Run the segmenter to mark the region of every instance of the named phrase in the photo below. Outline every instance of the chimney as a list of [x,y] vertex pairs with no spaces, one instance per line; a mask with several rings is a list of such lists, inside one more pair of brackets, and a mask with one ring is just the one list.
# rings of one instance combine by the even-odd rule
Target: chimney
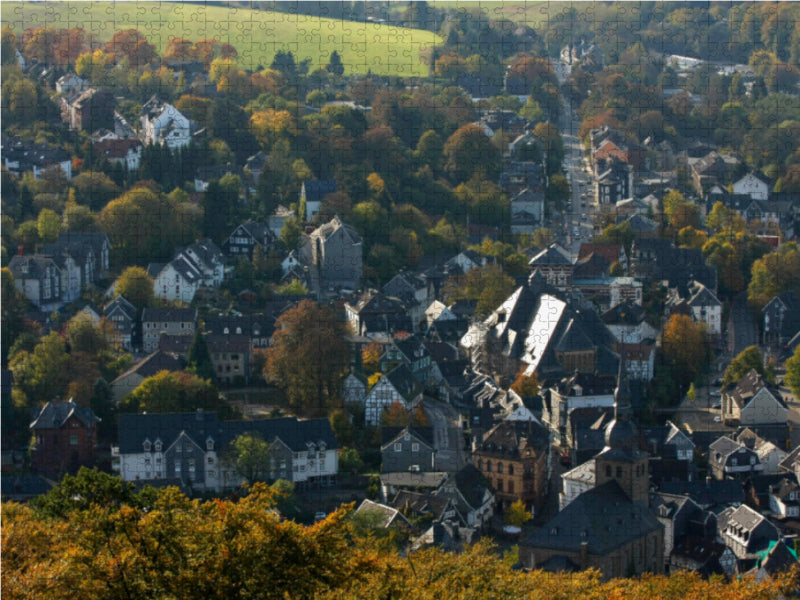
[[23,256],[24,254],[24,246],[23,244],[19,244],[18,247],[18,256]]
[[584,569],[588,567],[588,541],[582,541],[580,544],[580,552],[579,556],[580,564],[581,569]]

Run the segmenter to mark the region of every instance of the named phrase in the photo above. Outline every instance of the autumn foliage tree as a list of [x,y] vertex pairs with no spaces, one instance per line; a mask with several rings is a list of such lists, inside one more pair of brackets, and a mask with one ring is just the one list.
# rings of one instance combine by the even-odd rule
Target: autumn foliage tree
[[662,341],[662,352],[664,359],[673,369],[673,376],[681,386],[686,386],[697,378],[706,367],[710,356],[708,337],[704,324],[695,322],[692,318],[681,314],[673,314],[664,326]]
[[538,395],[540,388],[540,383],[536,372],[530,375],[525,375],[525,370],[524,368],[520,370],[510,388],[520,396],[523,397],[532,397]]
[[341,401],[339,392],[340,380],[346,373],[349,363],[349,349],[344,339],[344,327],[332,307],[320,305],[310,300],[303,300],[295,307],[284,312],[276,322],[276,329],[272,343],[267,351],[267,359],[264,371],[266,379],[284,390],[292,406],[308,414],[322,414],[326,408],[338,406]]

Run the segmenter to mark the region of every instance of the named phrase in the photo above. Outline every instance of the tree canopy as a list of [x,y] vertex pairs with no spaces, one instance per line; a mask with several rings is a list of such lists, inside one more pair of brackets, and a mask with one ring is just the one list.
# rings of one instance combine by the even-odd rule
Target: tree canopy
[[295,307],[284,312],[276,322],[276,329],[272,343],[268,349],[264,374],[267,380],[276,384],[284,390],[291,404],[296,408],[312,414],[321,412],[327,407],[337,406],[340,402],[339,386],[349,364],[349,350],[344,338],[344,328],[332,308],[320,305],[310,300],[303,300]]

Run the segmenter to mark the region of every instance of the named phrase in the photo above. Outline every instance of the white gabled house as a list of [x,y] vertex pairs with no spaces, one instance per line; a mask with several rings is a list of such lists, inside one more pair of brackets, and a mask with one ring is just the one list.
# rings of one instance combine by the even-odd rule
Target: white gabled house
[[731,384],[722,390],[722,418],[725,423],[745,426],[760,425],[786,425],[788,418],[788,409],[779,392],[773,390],[755,370],[751,369],[735,386]]
[[217,246],[209,240],[204,240],[194,243],[178,252],[174,259],[162,267],[150,266],[154,279],[154,294],[163,300],[190,303],[200,287],[218,287],[223,281],[225,277],[225,263],[223,255]]
[[189,145],[191,138],[190,120],[169,103],[160,101],[155,95],[150,100],[143,105],[141,119],[143,142],[161,145],[165,144],[171,149],[181,148]]

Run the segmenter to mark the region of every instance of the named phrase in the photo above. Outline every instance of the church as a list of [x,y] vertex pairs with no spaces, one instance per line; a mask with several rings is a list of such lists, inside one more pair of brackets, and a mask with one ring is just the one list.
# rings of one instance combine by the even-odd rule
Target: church
[[637,448],[637,431],[633,422],[628,381],[621,363],[614,398],[614,418],[605,429],[605,448],[593,458],[566,474],[561,501],[562,510],[537,532],[519,545],[520,560],[526,568],[556,571],[598,568],[606,579],[662,571],[664,527],[648,507],[649,493],[648,454]]

